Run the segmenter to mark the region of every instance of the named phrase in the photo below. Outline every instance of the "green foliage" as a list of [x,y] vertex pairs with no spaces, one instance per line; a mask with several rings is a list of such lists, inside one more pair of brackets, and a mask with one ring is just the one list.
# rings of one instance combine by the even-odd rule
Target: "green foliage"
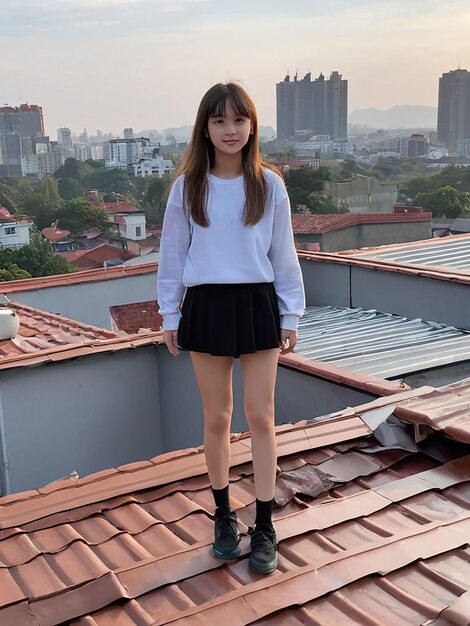
[[148,182],[146,187],[145,196],[145,206],[144,210],[146,214],[147,219],[150,224],[162,224],[163,220],[166,202],[166,195],[171,183],[171,176],[167,175],[161,178],[150,177],[146,178]]
[[83,197],[84,193],[84,189],[82,185],[73,178],[64,177],[59,179],[58,189],[60,196],[63,200],[71,200],[76,198]]
[[327,181],[331,179],[331,169],[323,165],[317,170],[309,166],[305,166],[297,169],[288,169],[285,173],[285,180],[291,204],[294,209],[299,204],[308,204],[309,200],[309,195],[313,192],[319,192],[323,190]]
[[427,193],[418,193],[415,198],[416,204],[423,207],[432,212],[434,217],[442,217],[455,218],[460,216],[470,210],[470,193],[459,191],[448,185],[431,191]]
[[61,197],[59,193],[57,180],[53,177],[49,177],[45,182],[44,189],[44,196],[47,201],[53,204],[59,204],[61,200]]
[[16,212],[18,208],[19,203],[21,200],[21,193],[12,185],[0,182],[0,204],[9,210],[12,214]]
[[21,279],[31,278],[31,274],[28,272],[20,268],[14,263],[10,263],[6,268],[0,268],[0,281],[7,281]]
[[40,233],[35,229],[31,229],[30,234],[30,244],[25,246],[17,250],[6,249],[0,251],[0,268],[10,272],[12,268],[15,264],[19,271],[22,270],[30,276],[23,275],[22,277],[39,277],[72,272],[76,270],[65,259],[54,253],[51,243],[42,237]]
[[86,163],[79,161],[71,157],[66,159],[63,165],[54,173],[54,177],[58,180],[62,178],[71,178],[81,185],[86,177],[88,175],[93,172],[93,167]]
[[107,214],[104,210],[91,204],[82,198],[76,198],[65,202],[57,212],[57,218],[59,221],[59,227],[68,230],[72,233],[77,234],[87,229],[98,228],[105,231],[110,225]]

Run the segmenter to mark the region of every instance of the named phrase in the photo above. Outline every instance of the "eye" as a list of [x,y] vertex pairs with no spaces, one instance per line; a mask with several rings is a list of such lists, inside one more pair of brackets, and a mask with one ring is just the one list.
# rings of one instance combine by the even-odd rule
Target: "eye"
[[237,124],[241,124],[245,123],[246,120],[247,122],[246,118],[240,117],[238,119],[237,117],[235,121]]

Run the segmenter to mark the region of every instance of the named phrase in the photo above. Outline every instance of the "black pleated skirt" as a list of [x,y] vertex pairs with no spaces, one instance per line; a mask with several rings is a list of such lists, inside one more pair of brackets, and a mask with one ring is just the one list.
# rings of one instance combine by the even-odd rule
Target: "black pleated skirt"
[[280,343],[280,322],[278,302],[273,283],[249,283],[245,284],[205,284],[187,288],[181,309],[182,316],[178,330],[178,344],[184,350],[206,353],[215,356],[231,356],[236,358],[244,354],[249,354],[261,350],[278,348]]

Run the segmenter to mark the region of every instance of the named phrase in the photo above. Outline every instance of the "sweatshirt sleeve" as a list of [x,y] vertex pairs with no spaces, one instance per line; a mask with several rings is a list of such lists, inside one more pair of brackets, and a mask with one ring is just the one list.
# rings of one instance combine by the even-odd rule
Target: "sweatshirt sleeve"
[[274,286],[278,298],[281,321],[280,325],[282,329],[297,330],[298,320],[303,315],[305,307],[305,296],[302,275],[295,247],[291,221],[290,202],[283,183],[281,181],[282,189],[280,194],[281,198],[276,203],[274,209],[274,219],[271,245],[268,253],[274,272]]
[[181,179],[177,179],[174,184],[169,196],[164,217],[157,274],[157,297],[159,305],[159,312],[163,318],[163,330],[177,330],[181,316],[179,308],[184,294],[183,273],[191,238],[189,220],[183,208]]

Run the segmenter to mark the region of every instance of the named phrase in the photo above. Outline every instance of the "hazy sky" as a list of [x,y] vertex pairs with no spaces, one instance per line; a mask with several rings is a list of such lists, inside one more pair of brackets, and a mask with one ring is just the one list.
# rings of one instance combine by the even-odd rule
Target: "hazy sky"
[[86,127],[91,134],[98,130],[120,132],[126,125],[138,130],[192,124],[201,95],[214,83],[235,79],[243,81],[257,104],[261,124],[275,126],[275,83],[282,80],[288,69],[293,75],[298,67],[300,77],[311,69],[313,77],[337,69],[349,82],[349,111],[370,107],[384,109],[397,104],[437,104],[438,79],[442,73],[459,66],[470,70],[470,2],[463,0],[240,0],[233,2],[218,0],[0,0],[0,104],[16,105],[25,101],[42,105],[47,132],[55,139],[57,126],[67,126],[77,133]]

